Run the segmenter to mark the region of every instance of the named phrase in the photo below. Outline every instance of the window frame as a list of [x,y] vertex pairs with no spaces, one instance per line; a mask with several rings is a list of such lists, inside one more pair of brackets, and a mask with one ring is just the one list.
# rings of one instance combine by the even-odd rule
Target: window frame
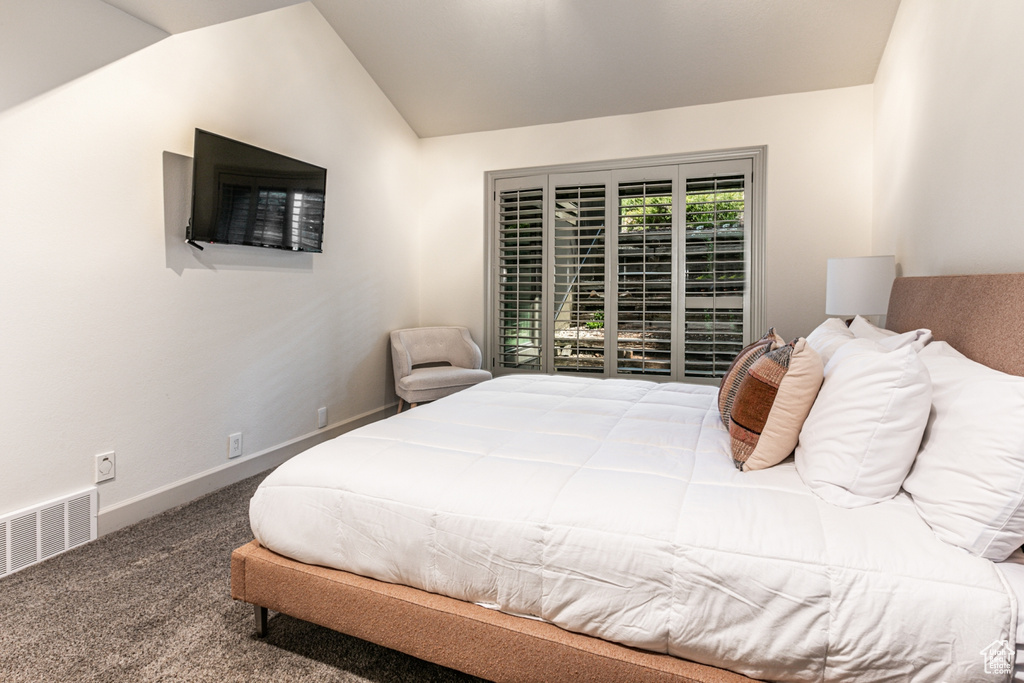
[[[512,187],[542,187],[544,202],[543,292],[553,292],[553,223],[548,221],[554,210],[550,196],[551,178],[567,179],[607,177],[605,262],[606,266],[606,287],[614,287],[617,229],[612,229],[612,221],[618,221],[616,204],[620,179],[641,179],[663,167],[696,165],[718,162],[741,161],[750,163],[749,193],[746,200],[748,214],[747,243],[750,280],[744,294],[749,322],[744,327],[744,344],[749,344],[766,330],[765,263],[765,222],[767,145],[730,149],[490,171],[485,173],[484,270],[484,331],[483,335],[484,367],[497,375],[537,371],[501,367],[497,362],[499,335],[498,330],[500,255],[498,193]],[[684,375],[683,346],[686,307],[684,283],[678,282],[673,285],[672,357],[675,363],[670,376],[618,373],[615,362],[607,363],[604,373],[580,373],[584,376],[718,384],[719,380]],[[541,344],[541,372],[554,373],[552,336],[553,295],[545,294],[542,298]],[[673,228],[677,235],[685,234],[685,179],[691,175],[680,169],[673,183]],[[679,238],[673,246],[673,262],[685,265],[685,239]],[[617,353],[609,334],[605,340],[606,355]],[[608,305],[605,316],[610,326],[615,321],[614,306]]]

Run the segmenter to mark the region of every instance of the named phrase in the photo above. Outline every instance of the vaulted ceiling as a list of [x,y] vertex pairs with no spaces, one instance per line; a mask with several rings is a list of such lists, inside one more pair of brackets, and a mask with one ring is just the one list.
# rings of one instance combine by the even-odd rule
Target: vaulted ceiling
[[[499,129],[872,83],[900,0],[429,0],[311,0],[420,137]],[[301,0],[0,0],[0,109],[8,108],[170,35],[295,4]]]

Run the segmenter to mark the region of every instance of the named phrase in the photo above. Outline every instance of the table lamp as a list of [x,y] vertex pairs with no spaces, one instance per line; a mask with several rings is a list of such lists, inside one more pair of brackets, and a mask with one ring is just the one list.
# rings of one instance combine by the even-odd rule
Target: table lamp
[[887,313],[890,292],[895,275],[895,257],[891,255],[879,256],[836,258],[829,258],[827,265],[826,300],[826,314],[831,316],[852,317],[856,315],[866,316],[881,316]]

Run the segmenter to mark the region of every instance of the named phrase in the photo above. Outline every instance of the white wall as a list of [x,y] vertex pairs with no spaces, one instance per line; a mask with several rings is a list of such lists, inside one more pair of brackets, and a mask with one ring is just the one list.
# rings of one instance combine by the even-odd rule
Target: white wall
[[422,324],[467,324],[477,340],[482,339],[484,320],[484,173],[492,170],[761,145],[767,145],[767,318],[786,338],[806,334],[824,318],[824,286],[826,259],[833,256],[854,256],[871,254],[872,86],[858,87],[772,97],[557,124],[427,139],[422,141],[420,219],[421,262],[420,303]]
[[0,110],[9,108],[114,61],[167,37],[168,33],[99,0],[0,0]]
[[[316,408],[327,406],[331,424],[384,406],[393,399],[386,339],[388,330],[417,323],[418,266],[409,203],[393,201],[396,189],[413,185],[419,141],[319,13],[308,3],[168,38],[60,88],[0,114],[0,430],[0,514],[92,485],[94,454],[116,450],[117,480],[100,485],[100,511],[226,464],[228,433],[243,432],[246,457],[317,431]],[[301,255],[244,247],[209,247],[201,255],[184,244],[188,159],[196,126],[328,167],[325,254]]]
[[895,253],[905,275],[921,275],[1024,271],[1024,193],[1019,189],[1024,172],[1024,137],[1021,113],[1024,109],[1024,45],[1019,36],[1024,20],[1024,4],[1018,0],[990,0],[970,2],[936,2],[932,0],[902,0],[875,82],[874,252]]

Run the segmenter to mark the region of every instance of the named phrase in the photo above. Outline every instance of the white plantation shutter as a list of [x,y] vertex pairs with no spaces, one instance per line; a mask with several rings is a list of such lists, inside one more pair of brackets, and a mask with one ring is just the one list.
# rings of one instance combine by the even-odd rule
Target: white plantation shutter
[[685,294],[684,353],[685,375],[689,377],[721,377],[744,345],[749,327],[747,312],[749,299],[749,246],[747,236],[746,173],[685,177]]
[[554,353],[552,363],[555,372],[603,373],[605,365],[605,254],[606,232],[606,189],[604,183],[595,185],[555,186],[553,194],[553,319]]
[[672,370],[673,289],[673,218],[672,214],[673,180],[662,180],[619,183],[617,190],[618,204],[616,306],[616,324],[617,374],[649,374],[669,376]]
[[736,354],[763,330],[754,329],[763,319],[763,148],[734,153],[709,153],[693,160],[678,156],[676,163],[651,165],[625,162],[620,168],[591,164],[556,169],[527,177],[488,175],[493,201],[489,235],[491,308],[489,316],[491,366],[499,373],[518,370],[712,382],[726,371]]
[[498,351],[495,365],[502,368],[541,371],[543,350],[542,325],[544,274],[543,246],[544,242],[543,220],[544,198],[543,186],[498,189],[496,193],[497,205],[497,292],[496,339]]

